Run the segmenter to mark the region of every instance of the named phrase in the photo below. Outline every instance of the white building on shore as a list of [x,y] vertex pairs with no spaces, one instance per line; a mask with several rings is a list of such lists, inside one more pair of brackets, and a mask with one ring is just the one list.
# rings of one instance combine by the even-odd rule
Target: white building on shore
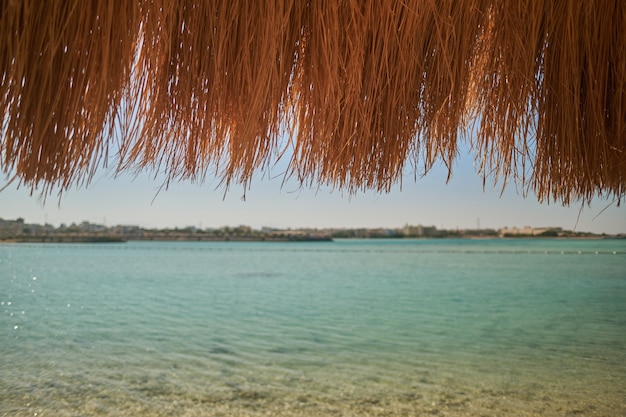
[[547,234],[556,235],[560,234],[563,230],[559,227],[546,227],[534,228],[530,226],[525,226],[520,228],[516,227],[507,227],[499,229],[498,233],[500,237],[511,236],[538,236]]

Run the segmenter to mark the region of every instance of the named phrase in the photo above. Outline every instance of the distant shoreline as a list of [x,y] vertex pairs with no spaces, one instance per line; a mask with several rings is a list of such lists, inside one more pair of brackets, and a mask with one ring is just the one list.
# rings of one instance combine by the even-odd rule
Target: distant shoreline
[[34,237],[24,237],[12,238],[0,240],[0,242],[7,243],[124,243],[129,240],[120,237],[112,236],[36,236]]
[[203,237],[179,237],[169,238],[165,237],[155,238],[135,238],[125,239],[121,237],[112,236],[38,236],[36,237],[23,237],[0,240],[0,243],[125,243],[131,241],[152,241],[175,242],[331,242],[334,240],[330,237],[304,237],[300,236],[282,237],[227,237],[223,238]]
[[[278,237],[259,237],[255,236],[245,237],[225,237],[221,238],[213,237],[180,236],[174,237],[155,237],[139,238],[135,237],[126,239],[118,236],[42,236],[1,239],[0,243],[52,243],[56,244],[97,243],[107,244],[112,243],[125,243],[133,241],[142,242],[150,241],[155,242],[278,242],[333,242],[337,240],[329,236],[300,236]],[[539,240],[601,240],[626,239],[626,236],[611,236],[568,236],[564,237],[538,236],[474,237],[475,236],[463,237],[452,236],[448,237],[388,237],[384,238],[378,237],[361,238],[357,237],[337,238],[341,240],[407,240],[411,239],[422,240],[446,240],[453,239],[476,240],[528,240],[532,239]]]
[[535,238],[550,239],[561,238],[584,239],[626,238],[626,234],[597,234],[586,232],[564,230],[559,227],[505,227],[497,230],[488,228],[445,230],[434,226],[412,225],[407,224],[398,228],[311,228],[281,229],[265,227],[258,229],[243,225],[235,227],[207,228],[197,227],[153,229],[148,229],[134,225],[126,225],[108,226],[86,222],[56,227],[49,224],[28,224],[22,217],[15,220],[5,220],[0,218],[0,242],[105,243],[119,243],[133,240],[158,241],[185,241],[284,242],[329,242],[335,239],[470,239],[490,239],[505,238],[520,239]]

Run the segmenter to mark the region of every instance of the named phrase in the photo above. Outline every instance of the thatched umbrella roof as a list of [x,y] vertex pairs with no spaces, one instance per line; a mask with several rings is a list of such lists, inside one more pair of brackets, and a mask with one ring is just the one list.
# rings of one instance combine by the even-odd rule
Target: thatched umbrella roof
[[248,182],[255,171],[278,158],[286,148],[291,160],[289,172],[303,182],[329,184],[353,191],[363,188],[386,190],[400,178],[408,163],[427,170],[437,160],[452,166],[460,140],[468,140],[478,161],[480,175],[496,180],[516,179],[534,190],[540,200],[588,200],[599,194],[620,199],[626,190],[626,7],[624,0],[515,0],[278,0],[251,2],[247,0],[45,0],[0,0],[0,103],[3,113],[0,142],[0,171],[34,190],[64,189],[89,180],[97,168],[113,157],[120,169],[163,169],[171,179],[200,180],[213,169],[227,182]]

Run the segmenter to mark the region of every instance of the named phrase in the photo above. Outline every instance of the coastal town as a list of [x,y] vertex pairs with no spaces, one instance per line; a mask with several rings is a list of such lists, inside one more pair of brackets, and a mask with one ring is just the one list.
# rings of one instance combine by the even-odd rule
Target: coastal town
[[109,226],[87,222],[58,225],[29,223],[22,218],[7,220],[0,218],[0,241],[9,242],[67,242],[71,243],[86,242],[124,242],[134,240],[180,241],[331,241],[335,239],[400,238],[578,238],[626,238],[622,235],[611,235],[565,230],[559,227],[506,227],[498,229],[457,229],[451,230],[439,229],[434,226],[407,225],[397,228],[309,228],[283,229],[266,227],[258,229],[243,225],[234,227],[206,228],[195,227],[150,229],[134,225],[123,225]]

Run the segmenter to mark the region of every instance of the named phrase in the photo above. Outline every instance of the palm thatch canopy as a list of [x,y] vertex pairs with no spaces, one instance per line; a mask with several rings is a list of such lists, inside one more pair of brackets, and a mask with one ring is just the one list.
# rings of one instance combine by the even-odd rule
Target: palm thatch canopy
[[0,0],[0,105],[4,113],[0,133],[0,171],[34,190],[64,189],[90,180],[96,169],[114,158],[118,170],[152,169],[166,172],[169,179],[201,180],[213,169],[227,182],[249,183],[253,173],[285,154],[290,155],[289,173],[305,184],[326,184],[354,191],[365,187],[384,191],[399,180],[407,165],[427,169],[439,160],[451,167],[461,141],[467,141],[475,153],[479,174],[494,180],[514,179],[535,192],[539,200],[586,201],[599,194],[621,200],[626,191],[626,2],[622,0],[256,0]]

